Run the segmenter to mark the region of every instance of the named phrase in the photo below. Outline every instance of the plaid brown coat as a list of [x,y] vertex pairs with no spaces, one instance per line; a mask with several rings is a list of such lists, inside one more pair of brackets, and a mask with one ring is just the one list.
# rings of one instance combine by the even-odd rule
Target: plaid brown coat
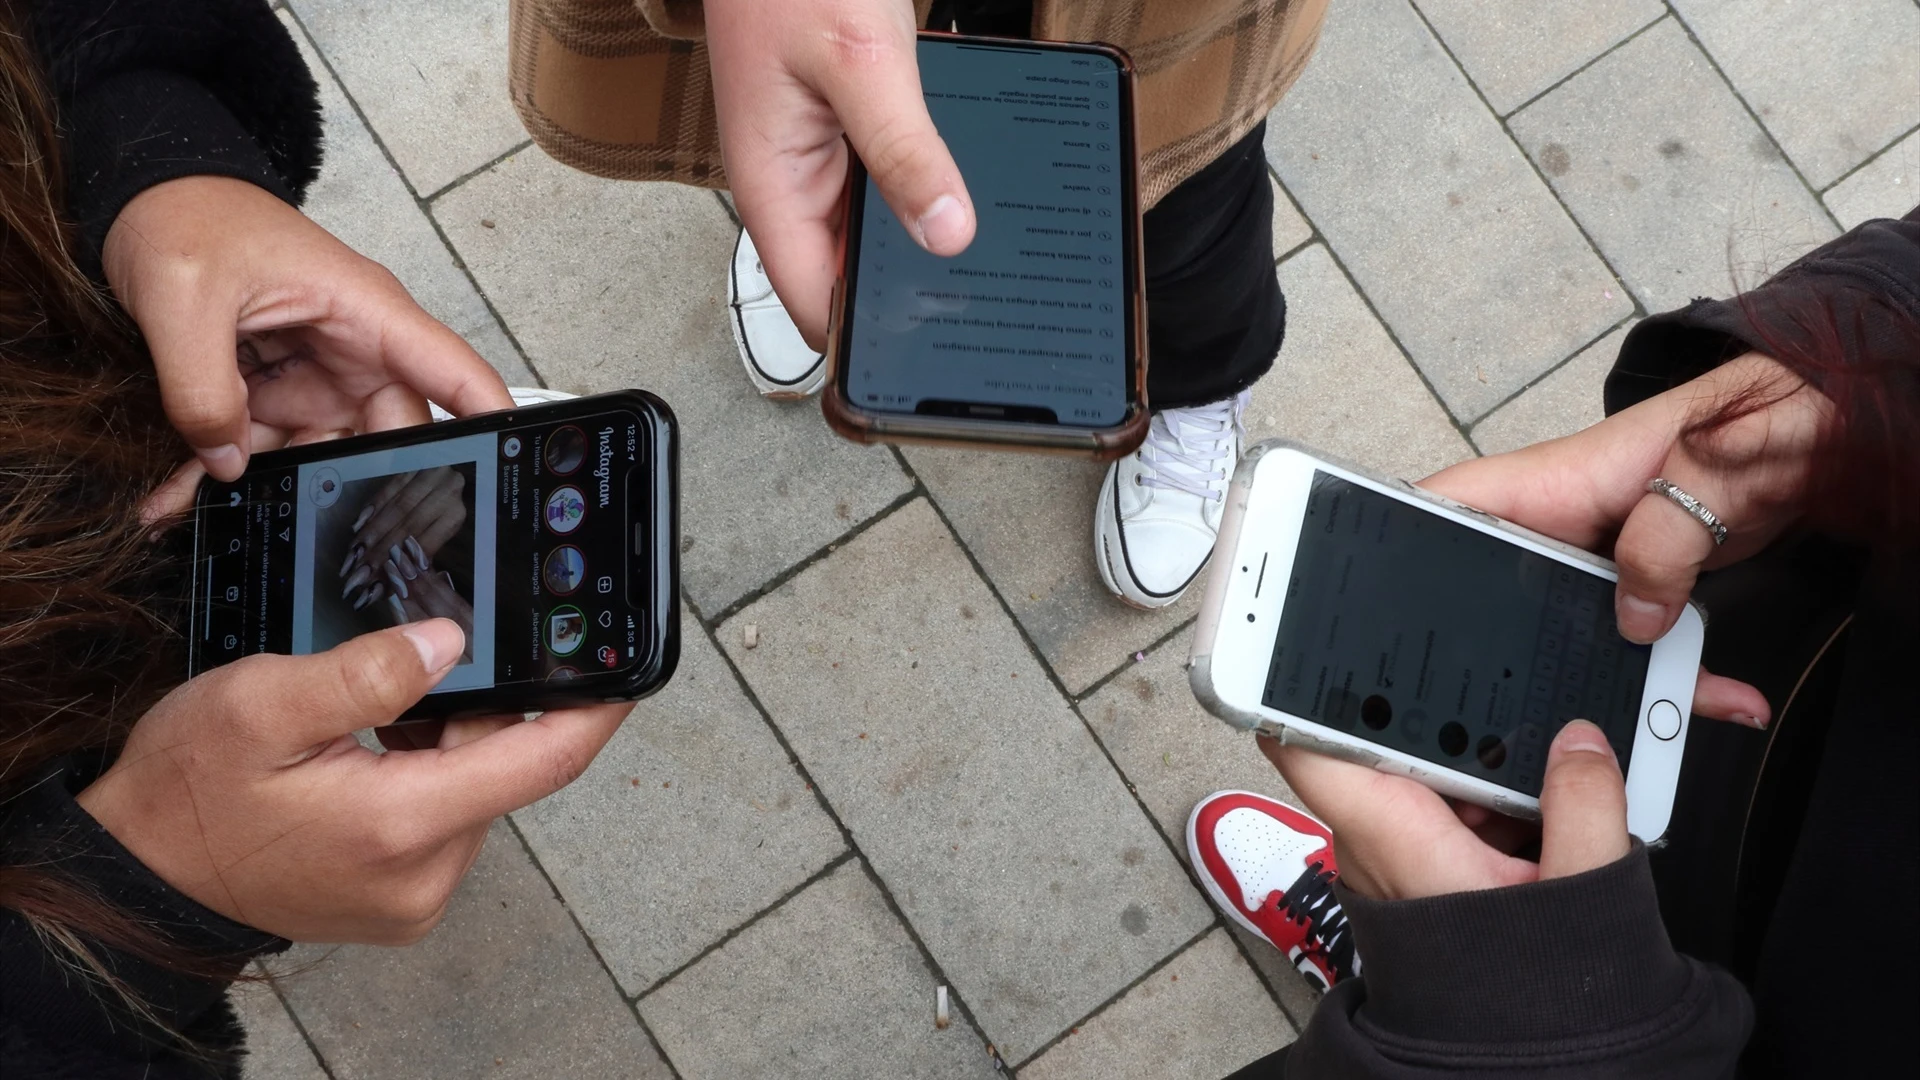
[[[699,0],[511,0],[510,91],[514,105],[535,142],[556,159],[585,171],[617,179],[668,180],[708,187],[725,187]],[[1328,0],[1035,0],[1033,36],[1039,39],[1110,43],[1127,50],[1137,67],[1143,205],[1148,207],[1251,130],[1270,111],[1303,68],[1316,43]],[[923,21],[932,0],[916,0]]]

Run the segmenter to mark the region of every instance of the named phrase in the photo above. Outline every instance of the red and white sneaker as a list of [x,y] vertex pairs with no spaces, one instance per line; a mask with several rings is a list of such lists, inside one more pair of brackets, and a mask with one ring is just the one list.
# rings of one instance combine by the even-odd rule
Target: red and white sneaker
[[1195,872],[1217,906],[1242,926],[1280,949],[1309,981],[1322,991],[1361,970],[1345,915],[1331,890],[1338,873],[1330,830],[1310,815],[1267,797],[1244,791],[1220,791],[1201,799],[1189,817],[1186,841]]

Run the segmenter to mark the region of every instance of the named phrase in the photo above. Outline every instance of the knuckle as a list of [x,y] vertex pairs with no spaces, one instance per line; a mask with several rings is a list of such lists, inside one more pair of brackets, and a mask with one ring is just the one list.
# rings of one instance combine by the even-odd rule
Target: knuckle
[[588,763],[585,755],[572,747],[560,746],[546,750],[544,763],[550,789],[557,791],[570,785],[584,773]]
[[224,389],[204,382],[175,387],[164,395],[168,418],[178,427],[190,429],[201,429],[218,426],[232,418],[236,405],[235,398]]
[[884,21],[863,14],[841,13],[824,33],[828,64],[839,71],[871,69],[896,59],[902,54],[898,33]]
[[345,701],[364,718],[382,721],[391,720],[410,701],[406,694],[412,683],[409,661],[414,669],[419,666],[410,645],[402,641],[368,641],[369,647],[351,650],[339,668],[339,681]]

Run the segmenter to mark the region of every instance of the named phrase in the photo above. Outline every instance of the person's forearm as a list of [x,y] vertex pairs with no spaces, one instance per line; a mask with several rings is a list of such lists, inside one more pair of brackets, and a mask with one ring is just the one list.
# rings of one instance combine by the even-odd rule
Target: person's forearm
[[1282,1075],[1290,1080],[1375,1078],[1409,1080],[1499,1068],[1521,1075],[1565,1078],[1611,1076],[1698,1078],[1729,1076],[1747,1037],[1753,1014],[1746,993],[1731,976],[1674,953],[1661,924],[1644,849],[1636,844],[1627,858],[1585,874],[1516,887],[1381,904],[1344,891],[1342,897],[1365,965],[1360,977],[1333,989],[1286,1057]]

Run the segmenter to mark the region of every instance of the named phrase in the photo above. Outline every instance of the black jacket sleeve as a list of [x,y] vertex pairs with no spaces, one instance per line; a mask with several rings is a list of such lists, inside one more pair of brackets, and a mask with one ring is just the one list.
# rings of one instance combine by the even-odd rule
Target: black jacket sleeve
[[[1689,380],[1747,351],[1769,352],[1782,347],[1862,357],[1886,356],[1912,342],[1912,326],[1920,320],[1920,206],[1901,218],[1871,220],[1800,258],[1759,287],[1731,300],[1696,299],[1685,308],[1646,318],[1629,333],[1605,386],[1606,411],[1611,414]],[[1886,373],[1898,382],[1890,390],[1920,398],[1920,366],[1910,365]]]
[[250,181],[295,204],[320,170],[322,132],[317,87],[289,33],[264,0],[32,0],[28,31],[42,60],[59,111],[66,158],[68,212],[79,226],[81,266],[97,276],[100,249],[118,212],[138,193],[163,181],[191,175],[222,175]]
[[1516,887],[1401,902],[1376,902],[1339,889],[1364,965],[1361,977],[1335,986],[1285,1057],[1281,1075],[1290,1080],[1409,1080],[1482,1073],[1555,1077],[1715,1078],[1731,1076],[1751,1025],[1752,1006],[1732,976],[1674,953],[1662,926],[1645,851],[1638,843],[1625,859],[1582,875]]
[[131,1012],[116,993],[77,971],[69,955],[49,947],[17,913],[0,909],[0,913],[0,1073],[8,1077],[41,1075],[27,1068],[36,1061],[46,1065],[45,1075],[64,1075],[57,1069],[86,1063],[88,1068],[72,1075],[113,1076],[123,1067],[159,1070],[144,1075],[167,1076],[168,1062],[187,1063],[170,1032],[185,1035],[214,1052],[236,1048],[239,1036],[225,999],[228,982],[252,956],[288,947],[285,940],[231,921],[176,891],[132,855],[73,800],[95,769],[62,759],[0,805],[0,865],[31,866],[56,873],[189,952],[212,960],[228,979],[186,975],[95,944],[92,951],[148,1011],[144,1017]]

